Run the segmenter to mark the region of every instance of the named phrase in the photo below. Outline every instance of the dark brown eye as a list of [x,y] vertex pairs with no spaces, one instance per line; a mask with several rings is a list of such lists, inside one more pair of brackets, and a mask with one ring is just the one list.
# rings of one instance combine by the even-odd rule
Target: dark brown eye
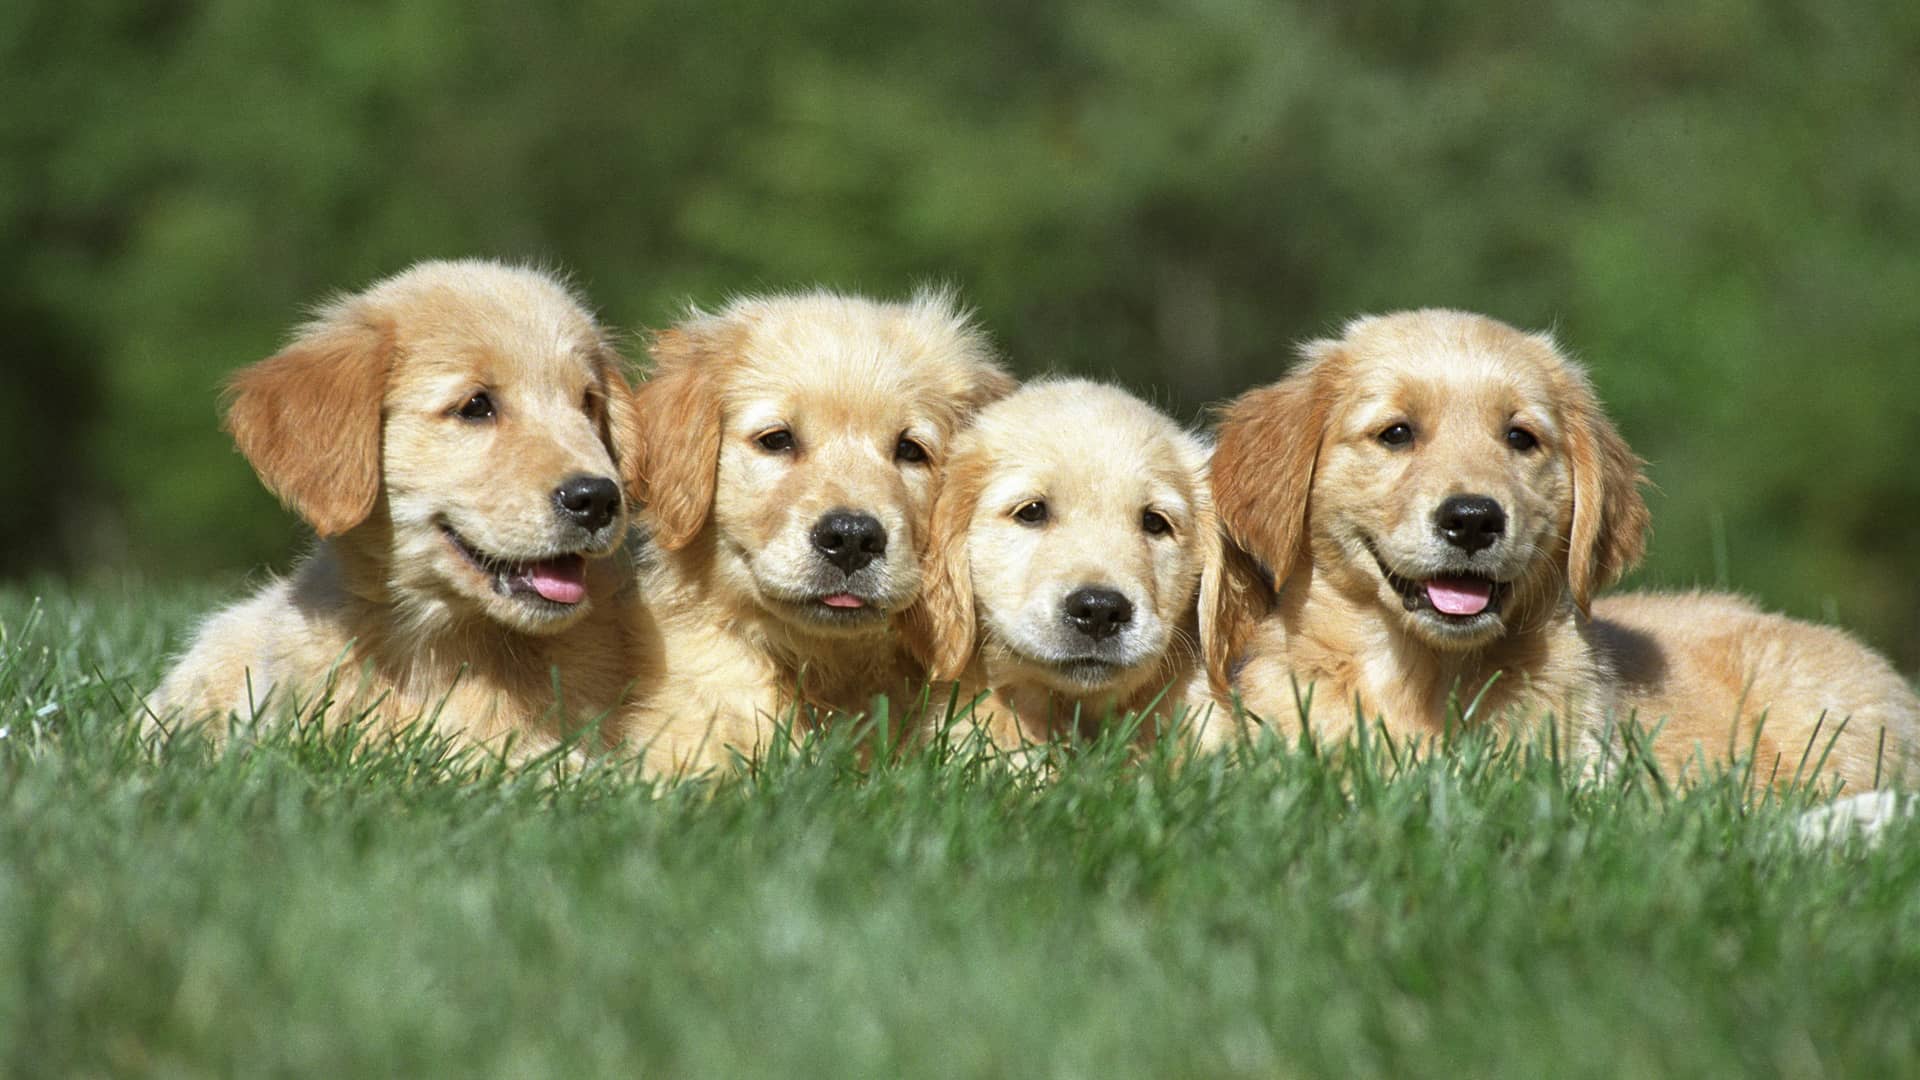
[[1410,426],[1405,423],[1397,423],[1390,426],[1379,433],[1377,438],[1380,443],[1390,448],[1402,448],[1412,444],[1414,435]]
[[778,428],[766,432],[756,437],[755,442],[762,449],[772,453],[779,453],[793,449],[795,442],[791,431],[783,428]]
[[928,454],[924,446],[918,442],[902,434],[897,443],[894,456],[897,462],[924,463],[928,461]]
[[495,407],[489,394],[483,391],[474,394],[463,403],[456,411],[456,415],[463,420],[474,422],[490,420],[495,417]]
[[1145,533],[1156,536],[1166,535],[1172,532],[1172,524],[1165,516],[1158,512],[1151,510],[1145,510],[1142,515],[1141,526]]
[[1049,514],[1046,503],[1042,500],[1032,500],[1017,507],[1013,512],[1013,517],[1024,524],[1035,525],[1043,523],[1048,520]]
[[581,407],[583,412],[590,418],[598,418],[598,401],[593,391],[589,391],[583,395]]
[[1519,427],[1512,427],[1506,432],[1505,441],[1510,448],[1523,453],[1535,449],[1538,445],[1538,439],[1531,432]]

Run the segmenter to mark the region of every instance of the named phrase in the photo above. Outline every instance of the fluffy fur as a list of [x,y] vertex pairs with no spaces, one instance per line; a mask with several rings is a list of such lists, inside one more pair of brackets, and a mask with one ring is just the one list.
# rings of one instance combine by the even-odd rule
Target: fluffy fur
[[[1304,365],[1277,385],[1245,394],[1227,410],[1212,471],[1217,501],[1230,535],[1268,570],[1277,595],[1265,617],[1222,616],[1209,664],[1252,711],[1272,721],[1292,721],[1310,691],[1309,719],[1316,731],[1339,738],[1361,714],[1400,734],[1433,735],[1456,709],[1479,701],[1470,719],[1514,732],[1553,716],[1594,763],[1613,760],[1626,721],[1651,734],[1654,758],[1669,777],[1692,775],[1752,752],[1757,784],[1822,774],[1859,790],[1906,773],[1920,739],[1920,703],[1886,661],[1839,631],[1767,614],[1735,596],[1638,594],[1593,600],[1641,556],[1648,515],[1640,496],[1640,463],[1606,419],[1583,375],[1545,336],[1526,334],[1484,317],[1448,311],[1420,311],[1355,321],[1338,341],[1310,343]],[[1482,547],[1448,541],[1448,499],[1490,497],[1504,522]],[[1478,605],[1477,615],[1441,610]]]
[[226,426],[264,483],[316,530],[321,542],[291,576],[208,618],[148,706],[160,724],[205,721],[219,737],[230,714],[251,721],[272,701],[304,707],[324,695],[332,698],[331,720],[373,708],[378,725],[397,725],[432,715],[441,729],[486,745],[514,736],[522,750],[540,750],[615,709],[642,671],[632,653],[636,598],[629,563],[620,550],[629,517],[617,477],[632,438],[628,388],[618,359],[576,297],[547,274],[483,261],[428,262],[325,306],[282,352],[237,373],[230,385]]
[[[652,545],[641,576],[654,620],[650,632],[663,678],[629,714],[652,772],[700,771],[764,748],[782,723],[866,711],[877,693],[900,701],[923,690],[926,675],[901,642],[895,626],[919,597],[929,515],[954,437],[974,410],[1013,388],[982,336],[944,293],[923,293],[901,304],[818,292],[742,299],[713,314],[697,313],[653,340],[654,375],[635,395],[636,428],[642,435],[630,474],[644,498]],[[864,522],[857,530],[822,533],[836,522]]]
[[[1290,726],[1310,693],[1307,718],[1318,735],[1341,738],[1360,714],[1398,735],[1434,736],[1447,724],[1450,706],[1479,702],[1469,719],[1517,731],[1550,715],[1592,738],[1610,709],[1610,682],[1585,613],[1593,595],[1639,559],[1648,522],[1638,461],[1603,415],[1584,376],[1545,335],[1526,334],[1484,316],[1425,310],[1356,320],[1338,340],[1307,344],[1304,363],[1276,385],[1248,392],[1226,408],[1212,470],[1215,498],[1232,540],[1263,565],[1277,594],[1267,615],[1248,620],[1246,599],[1220,619],[1208,648],[1214,676],[1268,722]],[[1448,540],[1462,498],[1493,501],[1502,525],[1478,518],[1483,547]]]
[[958,680],[961,701],[978,700],[971,716],[997,746],[1013,749],[1075,730],[1088,734],[1111,717],[1151,711],[1143,736],[1190,707],[1204,709],[1207,699],[1199,652],[1196,602],[1204,570],[1217,571],[1223,548],[1206,478],[1207,447],[1169,418],[1121,389],[1081,380],[1034,383],[983,410],[955,445],[948,478],[934,508],[928,572],[914,639],[926,644],[928,665],[939,680]]
[[1911,777],[1920,740],[1920,699],[1885,659],[1840,630],[1766,613],[1740,597],[1699,592],[1674,594],[1638,593],[1601,598],[1594,607],[1596,633],[1620,678],[1617,711],[1653,731],[1655,755],[1671,775],[1700,772],[1709,762],[1751,754],[1754,782],[1786,784],[1797,778],[1839,779],[1847,791],[1861,791]]

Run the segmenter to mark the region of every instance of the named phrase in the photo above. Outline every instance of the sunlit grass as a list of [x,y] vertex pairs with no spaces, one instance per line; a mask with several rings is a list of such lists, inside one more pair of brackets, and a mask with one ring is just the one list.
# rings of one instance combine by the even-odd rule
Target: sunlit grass
[[155,754],[126,723],[203,596],[52,588],[0,594],[0,1067],[10,1074],[892,1076],[1900,1075],[1920,1067],[1913,1002],[1920,991],[1920,862],[1911,825],[1896,824],[1878,849],[1801,850],[1790,827],[1804,796],[1752,801],[1733,780],[1681,789],[1633,768],[1578,782],[1550,747],[1462,738],[1440,755],[1395,745],[1252,744],[1223,756],[1182,763],[1170,745],[1133,761],[1116,738],[1056,756],[1042,776],[941,747],[864,756],[850,737],[817,738],[734,779],[653,786],[620,762],[512,771],[423,731],[357,746],[348,731],[311,725],[258,733],[245,752],[218,753],[191,737]]

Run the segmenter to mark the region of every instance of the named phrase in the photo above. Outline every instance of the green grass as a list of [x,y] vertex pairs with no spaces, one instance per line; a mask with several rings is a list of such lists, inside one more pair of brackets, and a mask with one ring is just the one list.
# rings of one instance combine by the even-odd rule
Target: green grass
[[353,755],[344,740],[312,731],[268,736],[247,753],[143,752],[122,721],[207,594],[51,587],[0,591],[0,1068],[10,1075],[901,1076],[1906,1075],[1920,1067],[1920,829],[1902,822],[1877,850],[1800,851],[1789,838],[1795,799],[1748,807],[1724,784],[1669,797],[1632,771],[1604,788],[1570,783],[1549,758],[1466,739],[1444,758],[1406,762],[1269,745],[1181,768],[1095,746],[1044,785],[979,761],[925,754],[866,770],[844,744],[816,744],[743,780],[656,789],[613,767],[561,779],[537,770],[515,776],[420,737]]

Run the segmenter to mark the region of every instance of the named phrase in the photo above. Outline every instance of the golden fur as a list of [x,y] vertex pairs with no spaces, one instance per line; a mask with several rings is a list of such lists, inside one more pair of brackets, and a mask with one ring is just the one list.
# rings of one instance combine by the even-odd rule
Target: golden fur
[[[811,722],[813,712],[864,713],[878,693],[900,703],[924,689],[925,673],[901,642],[895,623],[919,596],[929,513],[953,438],[976,408],[1013,388],[982,336],[943,293],[924,293],[905,303],[884,303],[825,292],[741,299],[713,315],[698,313],[654,338],[654,375],[634,396],[640,447],[631,464],[653,544],[640,575],[654,621],[648,633],[663,677],[630,712],[633,739],[647,750],[648,769],[664,774],[703,770],[765,747],[781,722]],[[859,564],[838,565],[823,554],[818,531],[836,513],[867,519],[884,547]]]
[[[206,619],[148,707],[159,723],[208,721],[215,737],[224,734],[228,714],[247,721],[265,713],[268,700],[305,709],[325,695],[332,722],[373,708],[376,727],[429,718],[466,740],[493,745],[513,735],[522,753],[542,749],[619,706],[628,685],[644,675],[632,652],[636,600],[629,563],[620,550],[629,519],[616,478],[631,438],[628,385],[598,326],[569,290],[544,273],[482,261],[428,262],[325,306],[285,350],[238,373],[231,382],[227,428],[264,483],[313,527],[321,542],[292,574]],[[577,510],[560,505],[564,485]]]
[[[1517,732],[1550,715],[1593,738],[1610,706],[1609,682],[1584,614],[1593,595],[1639,559],[1647,522],[1638,461],[1605,418],[1583,374],[1543,335],[1528,335],[1491,319],[1459,312],[1426,310],[1356,320],[1339,340],[1309,343],[1303,364],[1279,383],[1244,394],[1226,409],[1211,470],[1216,501],[1230,537],[1263,565],[1277,594],[1266,616],[1248,620],[1247,585],[1207,642],[1214,677],[1264,720],[1290,729],[1310,692],[1309,722],[1320,736],[1339,738],[1352,729],[1357,711],[1397,736],[1437,736],[1448,722],[1449,709],[1479,701],[1469,720]],[[1506,524],[1485,548],[1470,551],[1445,539],[1439,518],[1448,499],[1490,497],[1502,510]],[[1496,582],[1484,612],[1446,615],[1438,604],[1474,580]]]
[[1037,382],[983,409],[955,444],[947,479],[934,508],[926,588],[916,613],[934,677],[958,681],[960,701],[980,699],[971,716],[994,744],[1010,750],[1078,729],[1087,735],[1109,718],[1153,710],[1141,734],[1208,700],[1199,658],[1196,601],[1204,569],[1217,568],[1223,548],[1207,482],[1207,447],[1166,416],[1123,390],[1080,379]]
[[[1883,659],[1840,632],[1764,613],[1737,597],[1705,594],[1593,597],[1639,560],[1648,521],[1638,460],[1607,421],[1583,375],[1545,336],[1525,334],[1490,319],[1456,312],[1421,311],[1355,321],[1340,340],[1309,344],[1304,365],[1278,384],[1244,395],[1227,410],[1212,468],[1216,499],[1229,534],[1272,574],[1269,580],[1241,585],[1241,608],[1219,618],[1207,644],[1215,678],[1267,721],[1291,722],[1310,689],[1309,720],[1318,733],[1340,738],[1360,713],[1398,735],[1436,735],[1453,709],[1480,702],[1469,719],[1516,734],[1551,716],[1596,765],[1617,759],[1624,723],[1654,734],[1651,751],[1665,775],[1678,778],[1754,753],[1754,781],[1786,783],[1825,760],[1822,774],[1858,790],[1903,774],[1920,742],[1920,701]],[[1507,521],[1497,541],[1473,555],[1443,539],[1438,515],[1446,498],[1469,493],[1493,498]],[[1430,582],[1470,573],[1502,583],[1497,612],[1462,618],[1440,613]],[[1279,589],[1268,616],[1249,620],[1244,596],[1269,583]],[[1404,423],[1403,446],[1382,439]]]
[[1656,758],[1670,774],[1701,773],[1709,763],[1751,755],[1754,782],[1786,784],[1798,778],[1840,779],[1848,791],[1864,790],[1910,777],[1920,739],[1920,699],[1885,659],[1840,630],[1765,613],[1740,597],[1698,592],[1677,594],[1639,593],[1604,597],[1594,605],[1596,632],[1619,677],[1617,712],[1653,732]]

